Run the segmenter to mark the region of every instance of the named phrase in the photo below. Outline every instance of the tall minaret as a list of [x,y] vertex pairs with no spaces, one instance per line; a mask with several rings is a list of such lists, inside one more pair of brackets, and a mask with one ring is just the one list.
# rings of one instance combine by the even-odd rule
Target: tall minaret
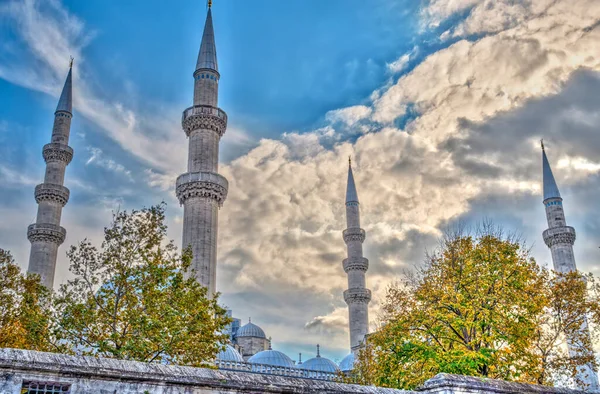
[[218,107],[218,86],[220,75],[218,71],[216,51],[210,3],[195,71],[193,75],[194,79],[194,105],[183,112],[182,126],[189,140],[188,161],[188,171],[177,178],[176,185],[176,196],[184,207],[183,232],[183,248],[191,247],[193,255],[192,268],[199,283],[207,287],[210,295],[215,292],[218,219],[218,210],[226,199],[228,188],[228,181],[218,173],[219,141],[225,132],[227,124],[227,114]]
[[[542,141],[543,197],[543,203],[545,207],[547,220],[549,228],[543,232],[544,241],[551,251],[554,268],[556,272],[567,273],[577,270],[573,251],[573,246],[576,238],[576,234],[574,228],[566,225],[565,215],[560,194],[545,152],[544,146]],[[592,365],[588,364],[578,369],[578,377],[586,386],[589,390],[596,391],[600,388],[597,375]],[[567,339],[567,343],[571,356],[577,356],[579,352],[573,340]],[[589,331],[586,318],[581,328],[589,336]]]
[[343,238],[347,246],[347,250],[348,258],[343,260],[343,267],[348,276],[348,290],[344,291],[344,299],[348,306],[349,310],[350,346],[353,352],[359,349],[368,331],[368,305],[371,299],[371,294],[370,290],[366,288],[365,275],[369,264],[367,259],[363,257],[362,243],[365,241],[365,231],[360,228],[360,220],[359,203],[350,160],[349,161],[348,176],[346,198],[346,207],[347,229],[343,231]]
[[68,144],[72,114],[72,59],[69,70],[56,110],[51,142],[43,147],[43,156],[46,163],[46,168],[44,182],[35,187],[35,198],[38,204],[38,209],[36,223],[29,226],[27,234],[31,247],[28,272],[40,275],[42,283],[50,290],[53,286],[58,249],[66,237],[66,231],[60,224],[62,209],[66,204],[69,198],[69,189],[63,186],[66,167],[73,158],[73,150]]

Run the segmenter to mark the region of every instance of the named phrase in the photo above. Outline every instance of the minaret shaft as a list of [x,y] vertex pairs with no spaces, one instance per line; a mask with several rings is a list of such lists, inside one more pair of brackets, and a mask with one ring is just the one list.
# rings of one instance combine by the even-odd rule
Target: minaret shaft
[[58,250],[59,246],[63,243],[66,235],[66,230],[60,226],[62,211],[69,198],[69,190],[63,186],[66,167],[72,159],[73,153],[72,148],[68,146],[72,114],[72,71],[70,68],[57,108],[52,133],[51,142],[43,147],[43,154],[46,164],[44,183],[37,185],[35,189],[35,198],[38,204],[36,223],[29,226],[27,235],[31,243],[31,247],[28,272],[40,275],[42,283],[50,290],[53,286]]
[[188,172],[177,178],[176,193],[180,202],[184,207],[183,232],[183,248],[191,248],[193,258],[191,267],[193,274],[200,284],[207,287],[211,296],[216,290],[216,273],[218,222],[218,212],[227,195],[228,183],[226,179],[218,174],[219,142],[226,129],[228,116],[218,106],[218,86],[220,75],[218,71],[211,10],[209,8],[194,77],[194,105],[184,111],[181,124],[189,139],[188,154]]
[[362,244],[365,239],[365,234],[364,230],[360,228],[360,219],[359,204],[351,168],[349,168],[346,202],[346,218],[348,227],[343,233],[343,237],[347,247],[347,252],[348,258],[343,261],[343,267],[348,276],[348,289],[344,293],[344,297],[349,309],[349,318],[350,346],[352,351],[357,351],[363,342],[365,337],[368,333],[368,307],[371,297],[371,292],[366,287],[366,272],[368,268],[368,260],[363,257],[363,251]]
[[[543,151],[542,165],[543,169],[543,180],[544,198],[543,203],[545,207],[548,229],[543,232],[543,237],[546,244],[551,249],[554,270],[561,273],[567,273],[577,271],[573,250],[573,246],[576,239],[575,229],[567,225],[561,197],[548,161],[545,151]],[[596,371],[591,364],[586,364],[578,368],[578,379],[585,384],[585,388],[595,392],[600,388]],[[574,339],[567,336],[567,344],[570,356],[575,358],[581,356],[581,351]],[[587,318],[584,317],[583,323],[579,329],[579,333],[590,336]]]

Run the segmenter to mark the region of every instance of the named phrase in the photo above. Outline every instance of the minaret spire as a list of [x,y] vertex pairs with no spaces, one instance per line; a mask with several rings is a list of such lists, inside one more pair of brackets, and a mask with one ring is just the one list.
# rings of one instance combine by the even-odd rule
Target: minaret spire
[[[543,237],[546,244],[551,250],[552,258],[555,272],[566,273],[577,271],[574,255],[573,248],[576,237],[575,228],[567,226],[563,206],[563,200],[561,197],[548,160],[543,142],[541,140],[542,154],[543,190],[543,203],[545,207],[548,226],[549,228],[543,232]],[[587,387],[583,387],[592,391],[596,391],[600,388],[596,371],[591,364],[587,364],[578,368],[578,379]],[[567,337],[567,344],[571,357],[577,357],[581,356],[581,351],[577,345],[577,341],[571,338]],[[586,317],[580,329],[583,334],[590,336]]]
[[187,172],[178,177],[176,183],[176,194],[180,202],[184,207],[183,232],[183,249],[190,247],[193,255],[190,275],[194,276],[200,284],[208,288],[209,296],[215,292],[218,221],[218,212],[226,198],[228,189],[228,181],[218,173],[219,143],[227,128],[227,114],[218,107],[218,87],[220,76],[218,71],[216,49],[213,26],[211,3],[209,2],[205,26],[197,62],[194,74],[194,91],[193,106],[186,109],[182,117],[182,126],[189,140]]
[[348,290],[344,291],[344,297],[349,309],[349,317],[350,347],[352,352],[356,352],[361,346],[368,331],[368,305],[371,299],[371,294],[370,290],[366,288],[366,281],[365,276],[368,269],[368,260],[363,257],[362,243],[365,241],[365,231],[360,228],[360,220],[359,203],[351,165],[351,160],[349,158],[348,177],[346,195],[346,209],[347,229],[343,231],[343,238],[347,246],[348,258],[344,259],[343,263],[343,267],[348,276]]
[[42,283],[50,290],[53,286],[58,249],[66,237],[66,231],[60,224],[62,209],[68,201],[70,192],[67,188],[63,186],[66,167],[73,158],[73,149],[68,145],[72,115],[72,57],[70,66],[55,113],[51,142],[43,147],[43,156],[46,163],[46,168],[44,182],[35,187],[35,197],[38,207],[36,222],[28,227],[27,235],[31,245],[28,272],[40,275]]
[[216,48],[215,39],[212,16],[212,4],[209,0],[209,5],[204,30],[197,62],[196,66],[196,70],[207,69],[218,72],[218,68]]

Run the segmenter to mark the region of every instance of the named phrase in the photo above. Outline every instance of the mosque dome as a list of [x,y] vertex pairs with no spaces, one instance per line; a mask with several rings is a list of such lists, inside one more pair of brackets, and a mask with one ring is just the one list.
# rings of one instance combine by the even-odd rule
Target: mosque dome
[[340,368],[342,372],[350,372],[354,367],[355,361],[355,357],[353,353],[352,352],[343,358],[339,365],[339,369]]
[[217,359],[221,361],[238,362],[244,362],[243,358],[237,350],[232,346],[228,344],[227,343],[225,350],[221,351],[217,356]]
[[242,337],[254,337],[267,339],[264,331],[260,327],[256,325],[251,322],[249,322],[243,326],[238,329],[235,335],[237,338]]
[[249,358],[247,362],[254,364],[264,364],[273,366],[286,367],[294,367],[294,363],[288,356],[281,352],[274,350],[268,349],[270,350],[265,350],[258,353]]
[[301,368],[314,371],[326,372],[331,373],[335,373],[339,371],[338,366],[334,362],[327,358],[321,356],[320,354],[319,345],[317,345],[317,356],[306,361],[301,365]]

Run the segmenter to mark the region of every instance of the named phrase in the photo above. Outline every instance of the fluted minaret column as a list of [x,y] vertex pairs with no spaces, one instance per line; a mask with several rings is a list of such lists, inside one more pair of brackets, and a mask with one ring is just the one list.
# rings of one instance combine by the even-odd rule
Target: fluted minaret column
[[73,149],[68,145],[72,113],[72,61],[56,110],[51,142],[43,147],[43,156],[46,163],[46,168],[44,182],[35,187],[35,198],[38,204],[38,209],[36,223],[29,226],[27,234],[31,247],[28,272],[40,275],[42,283],[50,290],[53,286],[58,249],[66,237],[66,231],[60,224],[62,209],[69,200],[69,190],[63,186],[66,167],[73,158]]
[[211,10],[209,6],[194,78],[194,105],[183,112],[182,125],[189,140],[188,161],[188,171],[177,178],[176,185],[176,196],[184,207],[183,232],[183,248],[191,247],[193,255],[192,270],[199,283],[207,287],[211,295],[215,292],[218,219],[218,210],[226,199],[228,188],[228,181],[218,173],[219,141],[225,132],[227,124],[227,114],[218,107],[218,85],[220,77],[218,69]]
[[344,293],[344,299],[348,306],[349,310],[350,345],[352,352],[359,349],[368,331],[368,305],[371,299],[371,292],[366,287],[365,275],[369,264],[367,259],[363,257],[362,243],[365,241],[365,232],[360,226],[360,222],[359,203],[352,171],[351,165],[349,162],[346,198],[346,207],[347,229],[343,231],[343,238],[347,246],[347,250],[348,258],[343,260],[343,267],[348,276],[348,288]]
[[[542,144],[543,189],[544,196],[543,203],[545,207],[547,220],[549,228],[543,232],[543,237],[546,244],[551,250],[552,258],[555,271],[563,273],[573,272],[577,270],[574,256],[573,247],[576,238],[576,234],[573,227],[567,226],[561,197],[554,177],[546,155],[543,143]],[[578,369],[578,377],[585,385],[587,390],[599,391],[598,376],[590,363]],[[576,357],[580,354],[577,345],[574,340],[567,337],[567,343],[571,357]],[[585,334],[589,336],[589,330],[586,318],[580,328]]]

